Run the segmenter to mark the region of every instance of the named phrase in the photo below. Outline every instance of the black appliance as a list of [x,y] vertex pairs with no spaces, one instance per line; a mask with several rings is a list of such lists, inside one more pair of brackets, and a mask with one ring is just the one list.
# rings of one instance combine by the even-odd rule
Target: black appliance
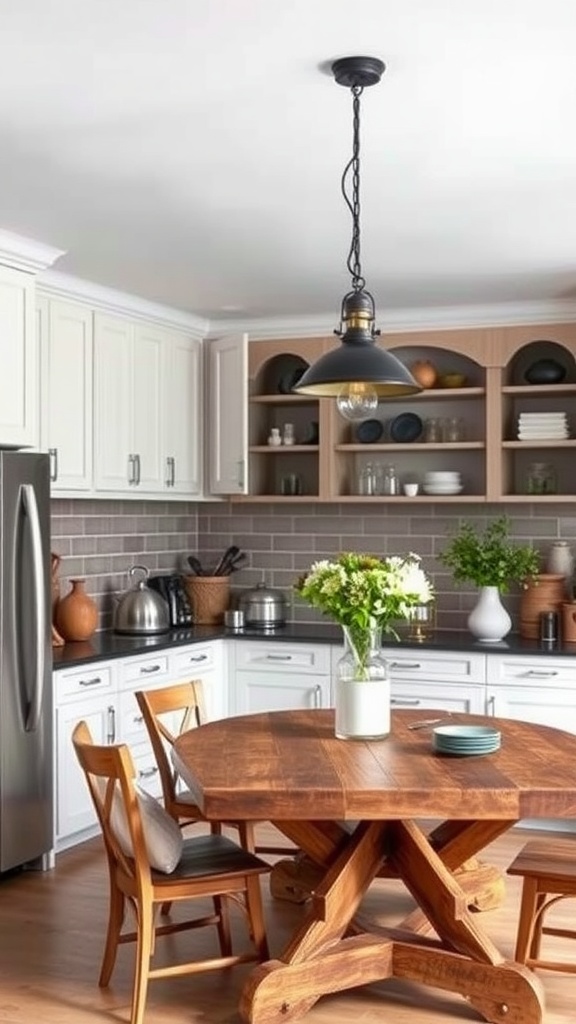
[[170,624],[172,628],[192,625],[193,620],[191,607],[189,602],[181,575],[175,573],[171,574],[149,576],[148,586],[157,591],[167,602],[170,615]]

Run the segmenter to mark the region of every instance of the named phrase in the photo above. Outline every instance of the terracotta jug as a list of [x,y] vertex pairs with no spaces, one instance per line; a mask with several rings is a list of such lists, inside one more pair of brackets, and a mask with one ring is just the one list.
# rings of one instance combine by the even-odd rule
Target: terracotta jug
[[562,604],[562,638],[564,642],[571,643],[576,643],[576,602],[569,602]]
[[85,591],[85,579],[70,579],[71,589],[65,597],[59,601],[56,612],[56,625],[63,638],[67,641],[86,641],[92,636],[96,629],[98,622],[98,610],[94,601]]

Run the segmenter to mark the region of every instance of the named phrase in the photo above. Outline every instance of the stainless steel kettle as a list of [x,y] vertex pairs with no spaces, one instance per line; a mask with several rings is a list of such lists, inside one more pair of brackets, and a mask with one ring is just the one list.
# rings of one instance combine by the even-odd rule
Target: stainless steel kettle
[[142,578],[138,580],[134,587],[119,599],[114,616],[114,630],[118,633],[133,635],[151,635],[160,634],[168,631],[170,627],[170,618],[168,604],[161,595],[147,586],[149,571],[145,566],[135,565],[128,571],[131,578],[138,572],[143,573]]

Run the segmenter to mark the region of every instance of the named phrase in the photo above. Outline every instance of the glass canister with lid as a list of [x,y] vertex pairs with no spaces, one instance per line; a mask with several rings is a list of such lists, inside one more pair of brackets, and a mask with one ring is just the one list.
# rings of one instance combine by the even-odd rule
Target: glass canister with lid
[[530,464],[527,475],[527,493],[534,495],[544,495],[555,494],[557,491],[557,482],[555,470],[551,463],[535,462]]

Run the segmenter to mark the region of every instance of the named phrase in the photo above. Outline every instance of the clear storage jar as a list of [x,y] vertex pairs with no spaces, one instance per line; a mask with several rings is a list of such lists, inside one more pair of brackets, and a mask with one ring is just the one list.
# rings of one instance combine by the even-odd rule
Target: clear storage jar
[[553,466],[548,463],[534,462],[529,467],[527,477],[527,494],[540,495],[555,494],[557,490],[556,474]]

